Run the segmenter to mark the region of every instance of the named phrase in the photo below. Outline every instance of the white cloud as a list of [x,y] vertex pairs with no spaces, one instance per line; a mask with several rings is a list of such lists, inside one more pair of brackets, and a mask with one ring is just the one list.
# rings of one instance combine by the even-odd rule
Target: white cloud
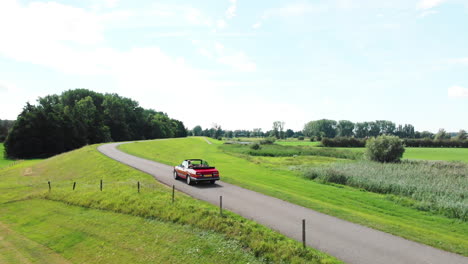
[[262,19],[266,19],[272,17],[293,17],[302,16],[311,13],[315,12],[319,12],[325,10],[326,8],[325,6],[321,6],[316,4],[312,4],[307,2],[299,2],[297,3],[292,3],[282,7],[269,9],[265,11],[262,17]]
[[468,65],[468,56],[467,58],[463,58],[453,59],[449,60],[450,63],[457,64],[461,64],[466,65],[464,64]]
[[228,19],[232,19],[235,15],[236,17],[237,4],[237,0],[229,0],[230,4],[230,5],[227,10],[226,12],[226,16]]
[[216,52],[216,61],[222,64],[229,66],[234,69],[239,71],[246,72],[252,72],[256,70],[256,65],[244,52],[240,51],[235,51],[230,49],[226,49],[221,43],[217,42],[214,45],[214,49]]
[[459,98],[468,97],[468,88],[460,87],[462,86],[453,86],[449,88],[448,89],[448,96],[454,98]]
[[227,55],[222,55],[218,57],[217,61],[223,64],[230,66],[235,69],[240,71],[251,72],[255,71],[256,69],[256,64],[250,60],[251,59],[242,52],[238,52]]
[[422,18],[435,14],[436,14],[439,12],[435,10],[424,10],[424,11],[420,13],[419,17]]
[[442,4],[444,2],[446,2],[446,0],[421,0],[420,2],[419,0],[418,7],[420,9],[430,9]]
[[217,27],[218,29],[222,29],[226,27],[226,23],[225,20],[221,19],[217,21]]
[[260,22],[258,22],[252,25],[253,30],[254,29],[257,29],[261,27],[262,23]]

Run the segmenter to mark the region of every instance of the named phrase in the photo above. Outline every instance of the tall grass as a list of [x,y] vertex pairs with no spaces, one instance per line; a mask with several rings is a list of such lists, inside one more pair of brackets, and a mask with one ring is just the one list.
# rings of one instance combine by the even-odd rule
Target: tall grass
[[[467,221],[468,219],[468,164],[455,162],[406,161],[401,163],[380,163],[368,161],[360,161],[351,163],[336,163],[330,166],[324,167],[319,167],[307,169],[304,174],[306,178],[315,179],[321,181],[348,185],[364,189],[373,192],[388,194],[392,194],[411,198],[417,201],[411,205],[421,210],[436,211],[445,215]],[[398,196],[391,199],[398,200]],[[411,203],[410,199],[405,201]]]
[[275,144],[267,145],[262,145],[261,149],[255,150],[252,149],[248,146],[237,144],[226,144],[219,147],[224,151],[229,152],[243,154],[251,156],[279,157],[306,156],[321,156],[355,160],[360,159],[363,155],[363,153],[349,150],[338,149],[328,148],[319,148],[307,146],[284,146]]

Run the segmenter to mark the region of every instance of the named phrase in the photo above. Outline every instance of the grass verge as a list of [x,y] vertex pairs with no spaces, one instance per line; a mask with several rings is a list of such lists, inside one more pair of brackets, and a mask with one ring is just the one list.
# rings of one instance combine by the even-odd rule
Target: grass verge
[[278,168],[278,164],[271,168],[271,164],[255,163],[252,157],[241,156],[236,153],[232,155],[221,150],[220,146],[222,142],[211,140],[214,144],[208,145],[203,138],[186,138],[156,141],[141,142],[121,145],[120,149],[131,154],[171,165],[179,164],[182,159],[197,157],[207,160],[221,171],[222,180],[306,207],[353,222],[361,224],[415,241],[453,252],[468,256],[468,242],[466,238],[468,234],[468,223],[463,221],[428,212],[415,209],[394,201],[391,196],[369,192],[363,190],[341,185],[323,184],[300,177],[294,172]]

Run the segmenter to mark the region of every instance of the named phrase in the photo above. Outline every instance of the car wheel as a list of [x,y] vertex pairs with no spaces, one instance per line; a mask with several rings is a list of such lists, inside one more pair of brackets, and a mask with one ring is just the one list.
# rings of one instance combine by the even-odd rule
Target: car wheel
[[179,178],[176,171],[174,170],[173,176],[175,180],[178,180]]
[[192,185],[192,183],[191,179],[189,175],[187,175],[186,178],[186,182],[188,185]]
[[215,184],[216,181],[215,180],[211,180],[210,182],[211,184]]

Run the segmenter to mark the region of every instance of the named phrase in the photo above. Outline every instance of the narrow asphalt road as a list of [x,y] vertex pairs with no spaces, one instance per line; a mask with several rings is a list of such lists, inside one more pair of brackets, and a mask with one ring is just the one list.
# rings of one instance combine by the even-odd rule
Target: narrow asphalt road
[[216,185],[202,184],[191,186],[186,185],[184,181],[174,180],[172,176],[173,167],[127,154],[115,148],[122,143],[112,143],[100,146],[98,150],[105,155],[113,159],[149,174],[162,183],[169,185],[175,185],[176,189],[198,199],[217,205],[219,204],[219,196],[223,195],[223,207],[244,217],[256,221],[298,241],[302,240],[302,219],[306,220],[306,238],[307,245],[328,253],[348,263],[365,264],[394,264],[401,263],[416,264],[420,263],[429,264],[468,264],[468,258],[424,245],[327,215],[275,198],[220,181]]

